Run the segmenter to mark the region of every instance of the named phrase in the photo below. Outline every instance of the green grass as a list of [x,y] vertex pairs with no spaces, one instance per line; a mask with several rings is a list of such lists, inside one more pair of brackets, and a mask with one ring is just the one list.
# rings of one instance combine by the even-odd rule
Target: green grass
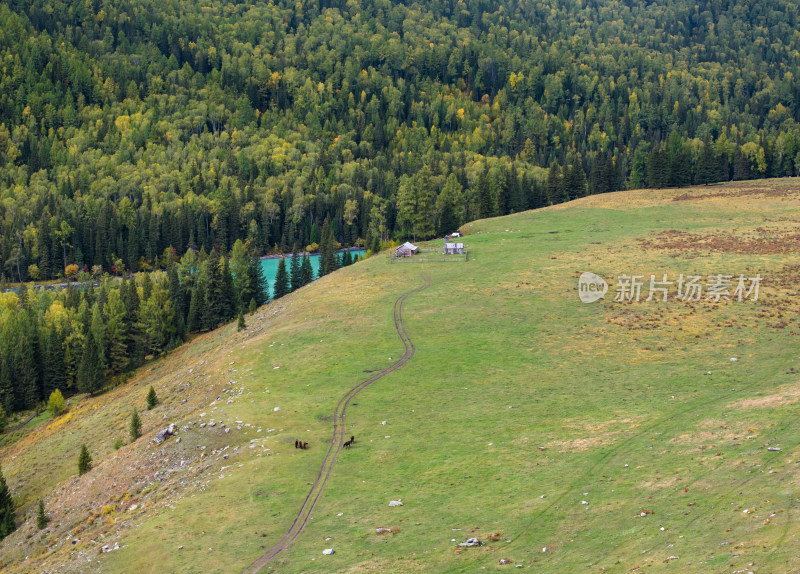
[[[687,246],[661,249],[662,230],[682,230],[703,236],[729,233],[742,238],[790,235],[800,212],[794,180],[769,182],[769,194],[751,193],[760,183],[663,192],[625,192],[464,226],[471,260],[462,264],[390,265],[380,256],[330,275],[248,318],[249,334],[236,335],[234,325],[200,338],[150,367],[153,371],[98,399],[105,407],[75,414],[68,433],[31,436],[2,451],[4,473],[30,509],[37,498],[72,480],[71,466],[53,454],[90,439],[103,463],[80,481],[85,507],[69,496],[85,552],[107,572],[239,572],[280,538],[290,526],[323,459],[334,405],[349,388],[399,357],[403,350],[393,331],[391,310],[395,298],[430,275],[434,285],[406,300],[406,327],[418,349],[414,360],[357,395],[347,413],[357,445],[342,454],[306,531],[270,565],[278,572],[465,572],[497,568],[501,557],[540,572],[611,571],[728,572],[743,569],[765,572],[798,571],[796,509],[800,433],[796,429],[800,390],[796,360],[799,306],[795,301],[800,255],[756,249],[733,252]],[[765,278],[758,302],[689,305],[683,302],[622,304],[609,299],[586,306],[577,299],[577,277],[589,269],[612,281],[618,274],[759,273]],[[163,404],[142,416],[148,433],[163,424],[215,419],[254,425],[228,434],[195,427],[159,447],[146,447],[148,436],[113,453],[113,439],[124,434],[130,401],[142,401],[152,383]],[[175,469],[178,462],[227,445],[228,460],[216,454],[178,468],[161,482],[151,474],[126,482],[124,460]],[[37,571],[52,564],[67,564],[72,547],[53,542],[53,550],[11,567],[9,571]],[[104,504],[104,496],[120,508],[114,520],[80,521]],[[495,532],[500,540],[458,553],[454,542]],[[40,483],[21,478],[34,467],[56,464],[53,477]],[[221,391],[230,379],[245,391],[230,405]],[[146,508],[128,512],[117,498],[125,491]],[[101,534],[123,548],[97,555]],[[33,543],[15,549],[13,560],[35,555]],[[96,473],[98,483],[118,482],[106,495],[87,479]],[[295,451],[293,438],[308,440],[311,450]],[[397,527],[398,534],[376,536],[376,527]],[[264,448],[249,448],[251,439],[264,437]],[[399,497],[405,506],[389,509],[388,502]]]

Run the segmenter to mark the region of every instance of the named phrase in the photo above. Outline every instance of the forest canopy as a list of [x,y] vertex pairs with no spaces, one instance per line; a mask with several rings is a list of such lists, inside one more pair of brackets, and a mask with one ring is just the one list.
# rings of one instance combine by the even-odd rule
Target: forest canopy
[[624,188],[677,186],[723,180],[795,175],[800,168],[799,93],[800,39],[797,4],[788,0],[724,1],[544,0],[393,2],[377,0],[236,3],[220,1],[156,0],[7,0],[0,3],[0,272],[10,281],[40,280],[62,276],[68,265],[114,273],[155,269],[167,247],[182,256],[187,249],[228,252],[238,238],[255,254],[317,244],[326,219],[338,244],[376,246],[391,239],[426,238],[449,232],[465,221],[537,207],[583,195]]

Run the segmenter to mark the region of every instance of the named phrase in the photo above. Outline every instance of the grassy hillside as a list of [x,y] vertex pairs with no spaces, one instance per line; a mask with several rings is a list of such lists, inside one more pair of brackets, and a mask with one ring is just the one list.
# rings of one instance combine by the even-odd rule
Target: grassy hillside
[[[275,572],[455,572],[498,568],[501,559],[541,572],[607,571],[778,572],[798,570],[796,504],[800,434],[796,427],[800,390],[797,365],[800,187],[796,179],[677,190],[624,192],[586,198],[560,206],[466,225],[469,263],[388,264],[382,255],[327,276],[248,318],[248,331],[236,334],[234,325],[196,339],[110,394],[83,402],[0,452],[4,473],[28,520],[1,545],[0,554],[9,572],[239,572],[277,541],[290,526],[324,458],[334,405],[348,389],[403,353],[390,314],[395,298],[431,275],[432,287],[406,300],[406,327],[418,350],[412,361],[359,394],[347,413],[357,446],[343,453],[305,533],[270,565]],[[706,276],[717,273],[764,277],[757,302],[612,301],[617,275],[666,275],[673,280],[680,274]],[[142,408],[151,383],[163,402],[143,415],[145,437],[114,452],[113,439],[126,436],[131,406]],[[578,298],[578,276],[592,270],[610,282],[609,293],[599,302],[584,305]],[[77,450],[85,441],[97,462],[90,474],[76,478]],[[43,496],[53,519],[43,534],[34,529],[35,501]],[[152,434],[173,421],[182,430],[160,447],[152,444]],[[455,545],[472,535],[488,541],[485,547],[459,550]],[[294,450],[295,437],[310,442],[309,451]],[[377,527],[397,527],[397,534],[375,535]],[[388,501],[401,498],[405,506],[390,509]]]

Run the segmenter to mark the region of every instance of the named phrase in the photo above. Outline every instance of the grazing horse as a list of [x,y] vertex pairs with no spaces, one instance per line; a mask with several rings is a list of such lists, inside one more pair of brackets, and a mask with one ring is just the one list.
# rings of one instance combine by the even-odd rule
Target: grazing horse
[[350,447],[354,442],[354,436],[351,435],[350,440],[344,442],[343,446],[346,448],[350,448]]
[[351,444],[351,442],[350,440],[343,442],[343,447],[346,448],[350,448]]
[[295,447],[296,449],[299,448],[299,440],[296,439],[295,442]]
[[307,449],[308,445],[308,442],[302,442],[302,444],[301,448],[303,449]]

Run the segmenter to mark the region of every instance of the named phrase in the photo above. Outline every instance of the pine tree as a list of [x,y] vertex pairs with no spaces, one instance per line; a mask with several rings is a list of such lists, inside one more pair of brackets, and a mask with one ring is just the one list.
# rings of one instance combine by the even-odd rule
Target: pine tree
[[0,540],[12,533],[16,528],[14,517],[14,513],[13,500],[2,472],[0,468]]
[[350,250],[351,249],[345,249],[345,250],[342,254],[342,261],[341,266],[344,267],[351,265],[353,262],[352,256]]
[[187,319],[187,328],[188,332],[193,332],[201,330],[203,327],[202,312],[205,300],[205,292],[203,284],[198,281],[193,288],[191,292],[189,311]]
[[553,162],[550,167],[548,173],[546,192],[548,205],[558,203],[562,200],[561,191],[562,186],[561,167],[555,162]]
[[130,426],[130,432],[131,442],[137,440],[141,435],[141,427],[142,425],[141,420],[138,414],[138,411],[134,410],[131,417]]
[[292,256],[290,263],[289,273],[291,285],[291,291],[295,291],[302,286],[301,281],[301,261],[298,255],[298,249],[296,243],[293,249]]
[[83,444],[79,455],[78,464],[78,472],[80,476],[88,472],[92,467],[92,459],[89,453],[88,449],[85,444]]
[[55,327],[46,330],[42,337],[44,344],[44,358],[42,366],[43,392],[43,396],[48,396],[53,390],[66,388],[66,379],[64,359],[64,351],[61,337]]
[[38,505],[37,517],[36,520],[37,527],[40,531],[45,528],[49,522],[49,518],[46,514],[43,500],[40,498]]
[[128,355],[127,350],[128,328],[126,310],[120,291],[112,289],[108,296],[108,300],[104,308],[106,319],[105,333],[108,351],[108,365],[112,374],[124,372],[128,365]]
[[238,316],[237,331],[241,331],[245,329],[246,329],[246,325],[243,313],[239,312]]
[[276,274],[274,289],[273,299],[279,299],[290,292],[289,278],[286,270],[285,259],[281,258],[278,264],[278,268]]
[[0,433],[4,432],[7,425],[7,416],[5,410],[2,405],[1,403],[0,405]]
[[716,162],[714,157],[713,150],[709,136],[704,139],[697,163],[697,170],[695,178],[695,183],[706,185],[716,180],[717,168]]
[[251,314],[254,313],[257,309],[257,305],[255,299],[256,298],[251,298],[250,301],[248,308],[248,312]]
[[219,259],[215,258],[213,254],[209,256],[204,265],[205,275],[207,279],[205,283],[205,303],[202,309],[202,323],[204,329],[209,330],[216,328],[224,319],[223,314],[223,289],[221,273],[221,268],[219,264]]
[[97,347],[93,333],[90,329],[84,342],[83,348],[83,352],[77,374],[77,383],[80,391],[91,395],[96,391],[101,388],[103,381],[102,370],[97,351]]
[[305,285],[310,283],[314,280],[313,274],[314,274],[309,255],[305,253],[301,266],[301,285]]
[[159,402],[155,391],[153,386],[150,386],[149,390],[146,397],[147,410],[152,410]]
[[236,315],[238,308],[236,295],[232,276],[227,258],[222,256],[219,263],[220,267],[220,277],[221,281],[220,285],[221,293],[221,322],[227,321]]
[[269,299],[269,288],[267,280],[263,272],[263,267],[259,258],[252,258],[252,264],[247,268],[251,275],[251,281],[253,292],[252,296],[255,300],[258,307],[266,303]]

